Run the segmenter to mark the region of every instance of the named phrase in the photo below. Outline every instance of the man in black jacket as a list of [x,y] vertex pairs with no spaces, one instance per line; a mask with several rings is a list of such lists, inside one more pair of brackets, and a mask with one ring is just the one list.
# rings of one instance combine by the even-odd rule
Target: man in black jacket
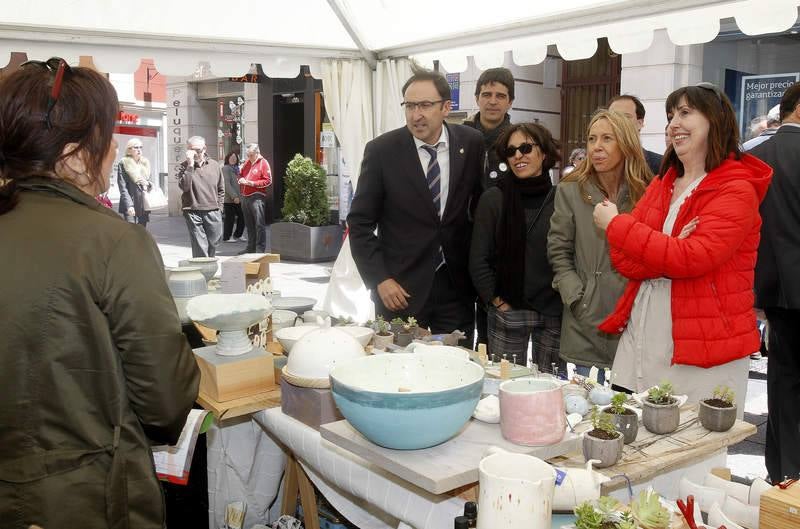
[[800,362],[800,273],[800,83],[796,83],[786,90],[780,102],[781,126],[771,138],[755,147],[749,152],[772,166],[774,172],[771,185],[760,208],[763,223],[755,273],[756,306],[764,310],[769,323],[768,346],[768,417],[765,454],[766,466],[773,483],[787,476],[796,478],[800,476]]
[[[634,125],[637,130],[640,134],[644,124],[645,108],[641,101],[638,97],[628,94],[624,94],[613,97],[609,102],[608,109],[622,114],[628,118]],[[648,166],[655,176],[659,174],[663,155],[642,148],[646,162]]]
[[451,109],[450,88],[444,76],[436,72],[417,70],[403,87],[403,104],[407,125],[380,136],[366,144],[357,187],[348,217],[352,254],[362,279],[371,290],[377,314],[386,318],[415,316],[420,324],[436,334],[462,330],[467,336],[465,343],[472,344],[475,293],[468,271],[468,257],[472,228],[471,214],[477,204],[484,151],[482,138],[478,132],[462,125],[448,125],[443,122]]

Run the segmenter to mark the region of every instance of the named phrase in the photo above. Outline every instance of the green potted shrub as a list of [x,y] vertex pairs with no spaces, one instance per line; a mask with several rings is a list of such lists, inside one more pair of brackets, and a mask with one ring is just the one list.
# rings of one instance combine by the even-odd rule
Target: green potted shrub
[[735,404],[735,394],[728,386],[723,385],[715,387],[711,398],[701,400],[699,404],[698,416],[702,426],[711,431],[722,432],[729,430],[735,423],[737,412],[737,408]]
[[405,320],[400,317],[396,317],[391,320],[390,325],[391,323],[391,329],[390,329],[393,333],[397,334],[401,331],[404,324],[405,324]]
[[630,502],[630,511],[638,529],[669,529],[671,522],[671,515],[669,510],[661,504],[658,493],[651,489],[647,489],[640,492],[637,498]]
[[611,466],[617,463],[621,456],[623,448],[623,435],[615,427],[610,414],[602,413],[596,406],[592,408],[591,419],[593,429],[585,433],[582,442],[583,455],[586,461],[593,460],[600,461],[594,465],[598,469]]
[[389,325],[382,316],[377,316],[375,323],[375,334],[373,337],[373,345],[374,349],[382,350],[386,350],[388,346],[393,343],[394,335],[393,333],[389,331]]
[[624,444],[629,444],[635,440],[638,433],[638,416],[634,410],[624,405],[627,399],[627,394],[620,392],[613,395],[610,406],[604,408],[603,412],[610,415],[617,431],[623,434]]
[[595,502],[589,501],[585,501],[578,505],[574,509],[574,513],[576,517],[575,526],[576,529],[636,529],[635,522],[630,512],[622,510],[617,500],[607,496],[602,496]]
[[651,432],[657,434],[667,434],[676,430],[680,421],[680,412],[677,399],[673,395],[673,387],[670,382],[665,381],[657,386],[650,389],[647,396],[642,400],[643,414],[642,421],[646,429]]
[[271,251],[280,254],[284,259],[309,262],[326,261],[335,259],[341,247],[342,239],[342,228],[338,225],[330,225],[330,211],[327,195],[327,179],[325,170],[309,158],[297,153],[294,158],[288,163],[284,180],[285,193],[282,214],[284,222],[274,223],[271,228]]

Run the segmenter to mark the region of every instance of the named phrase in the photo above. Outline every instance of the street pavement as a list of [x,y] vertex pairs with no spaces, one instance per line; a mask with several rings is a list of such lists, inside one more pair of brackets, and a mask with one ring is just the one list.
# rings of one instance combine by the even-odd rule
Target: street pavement
[[[767,473],[764,463],[764,455],[767,409],[766,376],[767,358],[751,360],[750,375],[745,406],[745,420],[757,426],[758,432],[746,440],[729,447],[728,466],[735,476],[750,480],[756,477],[766,477]],[[319,305],[324,298],[333,262],[312,264],[283,261],[269,265],[274,289],[280,290],[282,296],[296,296],[309,297],[317,300]],[[186,225],[182,217],[170,217],[163,213],[153,213],[147,228],[157,243],[166,266],[177,266],[179,261],[191,257],[191,248]],[[237,241],[232,243],[221,243],[216,254],[222,261],[235,255],[245,249],[246,243]],[[266,246],[269,250],[269,236]]]

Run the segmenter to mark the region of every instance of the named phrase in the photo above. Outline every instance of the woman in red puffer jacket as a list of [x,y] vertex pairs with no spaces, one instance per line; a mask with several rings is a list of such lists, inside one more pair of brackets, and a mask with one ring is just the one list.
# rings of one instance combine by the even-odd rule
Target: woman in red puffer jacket
[[602,331],[622,334],[613,366],[614,383],[630,390],[643,391],[665,379],[673,383],[677,393],[687,394],[691,403],[709,396],[716,385],[725,384],[734,390],[741,414],[748,381],[749,355],[760,347],[753,304],[753,280],[761,221],[758,208],[767,190],[773,172],[767,164],[740,151],[735,113],[727,97],[711,84],[703,83],[697,86],[679,88],[668,97],[666,104],[670,140],[659,177],[654,180],[631,214],[618,214],[615,205],[607,201],[596,206],[594,216],[597,227],[606,230],[613,267],[630,280],[613,313],[599,326]]

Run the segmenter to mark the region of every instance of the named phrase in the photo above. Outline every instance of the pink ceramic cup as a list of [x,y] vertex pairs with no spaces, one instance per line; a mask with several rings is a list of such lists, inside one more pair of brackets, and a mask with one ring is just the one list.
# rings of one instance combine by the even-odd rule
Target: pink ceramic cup
[[554,444],[560,441],[565,433],[566,421],[563,395],[560,387],[555,381],[533,378],[504,381],[499,388],[499,394],[501,417],[501,431],[504,438],[516,444],[537,446]]

